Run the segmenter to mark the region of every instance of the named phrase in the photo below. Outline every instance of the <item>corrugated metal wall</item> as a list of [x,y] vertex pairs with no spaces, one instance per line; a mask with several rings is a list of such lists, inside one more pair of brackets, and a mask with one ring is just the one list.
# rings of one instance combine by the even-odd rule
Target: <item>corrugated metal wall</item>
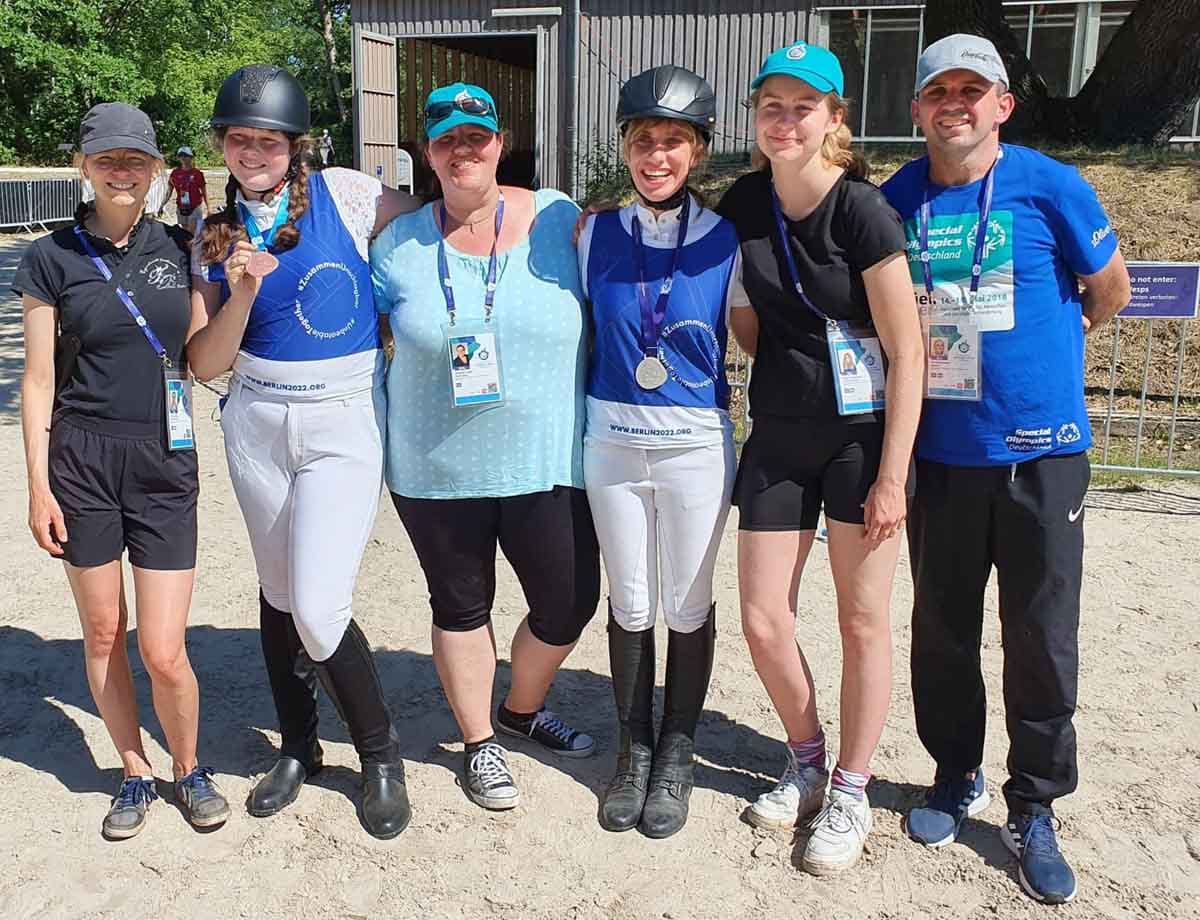
[[718,122],[713,144],[715,153],[747,151],[752,142],[751,114],[743,103],[749,95],[749,84],[770,51],[794,41],[807,39],[807,2],[768,0],[693,0],[687,3],[664,3],[659,0],[592,0],[584,3],[580,28],[579,147],[579,183],[581,192],[605,161],[613,162],[617,138],[614,119],[620,85],[631,76],[653,66],[670,63],[691,69],[707,78],[716,93]]
[[539,84],[536,105],[540,160],[538,166],[540,184],[552,187],[559,187],[567,153],[561,142],[562,113],[570,101],[570,91],[562,77],[564,32],[569,32],[562,16],[511,17],[493,18],[490,11],[498,7],[531,6],[535,3],[515,3],[508,0],[364,0],[353,0],[352,19],[363,31],[392,36],[423,37],[495,33],[536,33],[539,40]]

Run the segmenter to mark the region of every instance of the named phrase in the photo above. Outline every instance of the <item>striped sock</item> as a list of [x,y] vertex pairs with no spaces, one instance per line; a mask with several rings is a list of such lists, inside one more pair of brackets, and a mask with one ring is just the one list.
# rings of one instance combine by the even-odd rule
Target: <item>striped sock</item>
[[823,729],[819,729],[815,735],[805,741],[788,741],[788,746],[792,752],[798,765],[814,767],[824,772],[826,768],[826,742]]
[[871,773],[857,773],[846,770],[839,763],[835,768],[831,778],[831,788],[852,796],[860,800],[864,797],[866,787],[871,777]]

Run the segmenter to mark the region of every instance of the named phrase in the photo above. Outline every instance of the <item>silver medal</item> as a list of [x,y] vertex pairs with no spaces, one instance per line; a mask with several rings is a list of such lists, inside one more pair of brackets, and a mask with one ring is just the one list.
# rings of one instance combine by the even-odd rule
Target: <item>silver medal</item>
[[662,361],[656,356],[646,356],[640,361],[635,370],[635,380],[640,387],[647,390],[653,390],[662,386],[668,379],[668,372]]

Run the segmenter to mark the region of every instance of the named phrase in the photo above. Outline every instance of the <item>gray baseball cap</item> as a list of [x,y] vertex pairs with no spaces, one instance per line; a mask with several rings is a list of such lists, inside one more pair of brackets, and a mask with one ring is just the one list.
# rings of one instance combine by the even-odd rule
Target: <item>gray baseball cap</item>
[[935,78],[950,70],[963,69],[972,71],[986,79],[1008,85],[1009,81],[1004,63],[994,44],[989,40],[980,36],[960,33],[948,36],[933,43],[926,48],[918,60],[915,92],[918,93]]
[[95,105],[85,116],[80,127],[80,149],[83,154],[90,155],[117,149],[134,149],[158,159],[163,158],[157,147],[156,133],[148,116],[139,109],[124,103],[114,102]]

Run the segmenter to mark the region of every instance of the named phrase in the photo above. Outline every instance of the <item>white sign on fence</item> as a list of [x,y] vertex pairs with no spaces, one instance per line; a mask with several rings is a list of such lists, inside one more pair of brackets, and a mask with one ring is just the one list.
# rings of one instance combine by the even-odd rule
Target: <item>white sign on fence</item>
[[411,153],[401,148],[397,152],[396,164],[397,188],[407,188],[409,193],[413,193],[414,181],[414,165]]

